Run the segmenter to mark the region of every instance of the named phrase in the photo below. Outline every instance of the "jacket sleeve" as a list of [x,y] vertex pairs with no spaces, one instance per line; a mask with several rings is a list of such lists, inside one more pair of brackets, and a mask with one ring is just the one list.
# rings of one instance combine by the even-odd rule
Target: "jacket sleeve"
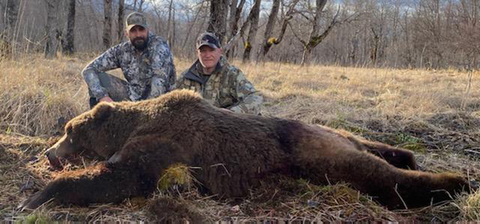
[[168,44],[163,40],[159,40],[154,49],[152,57],[151,68],[153,73],[152,78],[152,88],[150,94],[147,98],[154,98],[167,92],[171,91],[175,89],[176,76],[176,72],[175,67],[173,61],[173,57],[169,48]]
[[109,49],[105,52],[92,61],[86,66],[82,72],[83,77],[94,97],[98,100],[105,96],[108,96],[108,94],[105,89],[105,88],[101,86],[98,76],[99,73],[118,68],[120,67],[118,55],[119,44]]
[[183,72],[182,72],[176,81],[175,87],[177,88],[175,89],[183,89],[187,88],[185,84],[185,74],[189,71],[187,70]]
[[236,73],[236,77],[233,83],[232,89],[234,90],[233,95],[238,101],[237,103],[228,109],[232,110],[232,111],[241,113],[260,114],[260,108],[263,102],[263,97],[260,92],[256,90],[251,82],[247,80],[243,73],[237,68],[234,72]]

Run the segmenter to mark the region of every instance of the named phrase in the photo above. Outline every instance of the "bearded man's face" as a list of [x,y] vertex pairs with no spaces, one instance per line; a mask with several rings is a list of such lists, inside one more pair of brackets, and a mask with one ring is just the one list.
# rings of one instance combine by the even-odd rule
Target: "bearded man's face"
[[128,31],[127,32],[127,36],[130,41],[135,48],[141,51],[142,51],[147,47],[148,39],[148,29],[145,28],[141,26],[138,25],[133,27]]

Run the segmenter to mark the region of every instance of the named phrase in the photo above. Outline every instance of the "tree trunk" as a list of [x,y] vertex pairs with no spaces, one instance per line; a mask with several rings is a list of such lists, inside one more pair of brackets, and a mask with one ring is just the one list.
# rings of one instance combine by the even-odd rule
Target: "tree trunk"
[[[228,25],[227,36],[227,40],[228,40],[235,34],[231,34],[234,32],[232,32],[236,25],[235,16],[238,3],[238,0],[231,0],[229,8]],[[237,28],[238,30],[238,25]]]
[[170,48],[173,49],[176,43],[176,17],[175,19],[176,15],[176,11],[174,6],[173,10],[172,19],[172,26],[171,41],[170,41],[171,43]]
[[370,57],[373,66],[376,67],[378,54],[379,44],[380,39],[379,35],[375,31],[373,27],[371,28],[373,36],[372,42],[371,53]]
[[325,39],[331,31],[335,25],[336,24],[336,20],[334,19],[327,29],[320,35],[312,37],[306,45],[304,45],[304,57],[302,58],[301,65],[305,65],[305,64],[310,62],[310,55],[313,49]]
[[248,61],[250,61],[250,56],[258,28],[259,15],[260,11],[261,0],[255,0],[255,4],[253,6],[251,10],[252,17],[250,19],[250,28],[246,43],[245,44],[245,50],[243,56],[243,61],[244,63]]
[[187,34],[185,36],[183,43],[181,47],[183,49],[185,49],[185,47],[190,36],[191,36],[191,32],[193,31],[193,28],[197,21],[199,16],[203,10],[203,3],[199,8],[197,13],[196,13],[194,18],[189,27],[187,30]]
[[359,46],[359,41],[360,43],[358,36],[358,32],[355,33],[355,34],[349,42],[350,46],[349,46],[350,48],[347,56],[349,64],[351,65],[355,65],[357,61],[357,53]]
[[210,18],[209,25],[207,29],[208,33],[209,32],[215,33],[219,40],[222,45],[226,32],[226,22],[228,10],[228,0],[211,0],[210,7]]
[[69,0],[68,5],[68,12],[67,25],[67,29],[65,43],[67,43],[63,46],[63,50],[64,54],[68,55],[72,55],[73,54],[75,50],[74,43],[74,34],[75,20],[75,16],[76,0]]
[[121,43],[123,39],[124,33],[124,23],[125,25],[124,18],[124,10],[125,0],[119,0],[118,17],[117,23],[118,27],[117,34],[117,43]]
[[304,52],[303,50],[301,65],[304,66],[306,62],[310,62],[310,58],[311,54],[313,48],[309,47],[307,46],[309,45],[305,46],[304,47]]
[[263,43],[261,44],[257,62],[260,61],[260,62],[264,61],[265,54],[271,46],[275,40],[272,36],[273,28],[274,28],[279,9],[280,4],[280,0],[273,0],[272,8],[269,16],[265,31]]
[[173,0],[170,0],[169,7],[168,15],[167,26],[167,40],[170,47],[173,48],[173,35],[172,18],[174,17]]
[[4,4],[2,1],[2,5],[4,9],[4,12],[2,12],[3,20],[4,24],[3,29],[0,33],[0,56],[1,58],[5,57],[9,57],[15,54],[14,52],[15,48],[15,34],[18,14],[20,1],[16,0],[6,0]]
[[324,8],[328,0],[316,0],[316,9],[312,27],[309,40],[307,41],[301,41],[304,46],[304,50],[302,59],[301,64],[302,66],[310,62],[310,56],[313,49],[326,38],[336,24],[337,22],[336,20],[339,14],[339,10],[335,15],[330,24],[325,30],[321,35],[320,33],[320,18]]
[[145,1],[146,0],[140,0],[138,10],[138,12],[143,12],[143,5]]
[[230,32],[228,40],[229,40],[234,37],[237,33],[239,28],[238,23],[240,19],[243,8],[245,4],[246,0],[241,0],[239,4],[237,5],[238,0],[232,0],[232,2],[230,6],[230,13],[229,24]]
[[6,25],[5,28],[4,33],[6,30],[6,38],[10,41],[12,40],[14,32],[18,14],[19,2],[18,0],[6,0],[5,11],[6,9],[6,11],[3,18]]
[[56,13],[57,0],[45,0],[46,5],[47,9],[47,22],[45,27],[46,37],[45,49],[44,54],[45,58],[52,58],[56,57],[57,41],[57,39],[55,33],[56,15],[55,11]]
[[272,37],[267,40],[269,42],[263,46],[262,53],[260,56],[262,61],[264,59],[273,45],[278,45],[282,41],[288,25],[289,21],[293,18],[293,14],[295,13],[295,7],[299,0],[293,0],[290,4],[287,11],[283,17],[282,21],[282,25],[279,33],[277,38]]
[[[239,27],[238,23],[240,19],[241,14],[243,10],[244,5],[246,1],[245,0],[241,0],[239,4],[237,5],[238,0],[232,0],[232,2],[230,6],[230,14],[229,25],[230,29],[229,32],[229,36],[226,42],[234,41],[233,40],[238,32]],[[228,51],[225,51],[225,54],[228,58],[235,53],[235,47],[232,45],[233,46],[229,47]]]
[[111,39],[112,19],[112,0],[104,0],[104,19],[103,40],[104,49],[107,49],[111,47],[112,37]]

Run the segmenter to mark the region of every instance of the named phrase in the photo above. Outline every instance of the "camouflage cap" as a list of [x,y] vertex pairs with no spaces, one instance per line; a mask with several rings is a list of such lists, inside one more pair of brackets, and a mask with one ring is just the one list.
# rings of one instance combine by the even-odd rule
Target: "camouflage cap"
[[206,33],[202,33],[197,39],[196,44],[196,48],[198,49],[203,46],[208,46],[215,49],[220,48],[220,44],[218,38],[213,33],[205,32]]
[[145,28],[149,28],[147,26],[147,22],[146,17],[141,13],[137,12],[133,12],[127,16],[126,21],[126,28],[128,32],[129,30],[135,26],[141,26]]

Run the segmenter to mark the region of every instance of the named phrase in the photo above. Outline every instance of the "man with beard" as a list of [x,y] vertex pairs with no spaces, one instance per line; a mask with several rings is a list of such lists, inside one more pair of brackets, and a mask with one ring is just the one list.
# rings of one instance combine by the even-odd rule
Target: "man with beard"
[[[174,89],[176,76],[173,62],[173,58],[168,45],[164,39],[149,32],[147,24],[146,18],[142,13],[134,12],[127,16],[126,21],[126,29],[125,33],[129,41],[117,45],[112,47],[88,64],[82,72],[82,74],[88,86],[90,98],[90,108],[102,101],[110,102],[115,101],[137,101],[156,97]],[[121,69],[126,80],[121,79],[107,73],[105,71],[121,68]]]

